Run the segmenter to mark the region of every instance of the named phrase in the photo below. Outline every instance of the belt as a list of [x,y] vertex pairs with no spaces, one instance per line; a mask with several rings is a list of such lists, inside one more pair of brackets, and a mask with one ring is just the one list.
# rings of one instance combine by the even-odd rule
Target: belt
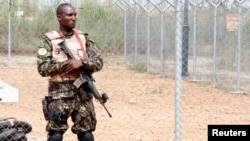
[[57,97],[49,96],[45,96],[46,101],[49,103],[56,100],[73,100],[76,98],[74,97]]
[[62,77],[59,75],[53,75],[55,76],[51,76],[51,81],[56,82],[61,82],[68,81],[72,81],[76,80],[79,76],[71,75],[73,76]]

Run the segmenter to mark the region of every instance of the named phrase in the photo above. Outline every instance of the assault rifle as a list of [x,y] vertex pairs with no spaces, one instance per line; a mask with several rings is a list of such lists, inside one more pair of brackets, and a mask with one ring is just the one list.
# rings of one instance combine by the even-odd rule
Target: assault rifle
[[[87,84],[87,85],[89,88],[94,97],[97,99],[104,108],[108,114],[111,119],[112,116],[106,107],[105,104],[109,98],[107,94],[105,93],[104,92],[101,96],[93,83],[94,80],[92,75],[93,74],[89,73],[82,68],[80,68],[80,72],[82,75],[82,80],[85,80]],[[70,59],[75,59],[75,57],[74,56],[65,43],[65,41],[63,41],[58,44],[63,51],[67,56]]]

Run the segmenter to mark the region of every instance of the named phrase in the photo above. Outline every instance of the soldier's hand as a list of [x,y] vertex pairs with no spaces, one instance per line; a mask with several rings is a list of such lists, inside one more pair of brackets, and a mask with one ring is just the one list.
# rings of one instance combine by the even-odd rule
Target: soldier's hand
[[67,73],[71,72],[71,71],[79,69],[82,65],[82,64],[81,60],[71,59],[68,60],[64,63],[62,64],[62,68],[63,66],[66,72]]

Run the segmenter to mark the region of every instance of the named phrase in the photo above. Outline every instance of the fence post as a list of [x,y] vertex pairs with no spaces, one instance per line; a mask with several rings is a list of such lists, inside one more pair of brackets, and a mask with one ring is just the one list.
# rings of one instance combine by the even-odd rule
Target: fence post
[[141,2],[136,1],[136,2],[143,10],[147,12],[147,59],[146,57],[147,63],[147,72],[150,72],[150,36],[151,38],[150,32],[151,28],[150,30],[150,13],[154,8],[152,4],[153,3],[149,3],[151,2],[147,0],[144,6]]
[[11,56],[11,0],[8,0],[8,59],[10,62]]
[[182,103],[181,105],[182,99],[181,100],[182,91],[182,85],[181,87],[182,81],[181,73],[182,57],[182,49],[181,45],[182,33],[181,29],[182,21],[181,19],[182,15],[182,8],[181,4],[182,0],[177,0],[175,9],[176,11],[176,22],[175,41],[175,80],[175,141],[181,141],[182,136],[181,129],[182,131],[181,117],[182,119],[181,112],[182,107],[181,109]]
[[[164,40],[164,34],[165,30],[164,25],[164,16],[166,15],[164,15],[167,8],[165,5],[165,7],[161,6],[163,7],[159,6],[162,5],[165,3],[167,3],[166,1],[162,1],[158,4],[154,4],[154,3],[150,1],[152,5],[154,5],[155,8],[159,10],[157,11],[160,11],[161,15],[160,13],[161,17],[161,28],[160,32],[161,30],[160,36],[161,34],[160,38],[161,36],[160,41],[160,50],[161,56],[160,54],[161,59],[160,64],[161,64],[160,71],[163,75],[164,74],[165,62],[165,55]],[[174,7],[173,5],[170,6]]]
[[240,0],[237,2],[239,3],[238,12],[238,40],[237,53],[236,51],[237,55],[237,91],[240,91],[240,85],[241,77],[240,79],[241,67],[241,42],[242,36],[241,38],[242,32],[242,21],[241,17],[242,19],[241,13],[242,15],[242,4],[245,0],[240,1]]
[[182,49],[182,77],[187,77],[188,75],[188,56],[189,52],[188,54],[189,48],[189,32],[188,17],[188,0],[185,0],[184,7],[184,23],[183,28]]
[[[118,6],[123,10],[124,10],[124,63],[127,64],[127,15],[128,5],[125,1],[124,3],[116,0],[113,0],[113,4],[114,3]],[[121,3],[118,3],[119,2]]]

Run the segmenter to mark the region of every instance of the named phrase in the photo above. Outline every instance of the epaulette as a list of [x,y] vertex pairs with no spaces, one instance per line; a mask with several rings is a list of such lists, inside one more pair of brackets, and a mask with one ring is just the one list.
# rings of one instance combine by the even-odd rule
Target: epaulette
[[94,41],[89,38],[89,34],[86,32],[84,32],[79,30],[73,29],[79,34],[83,34],[85,38],[87,43],[90,42],[94,43]]
[[64,37],[62,36],[60,36],[57,31],[52,31],[45,34],[45,36],[46,36],[51,40],[62,38]]
[[86,32],[84,32],[79,30],[73,29],[79,34],[83,34],[86,40],[87,44],[89,44],[89,42],[93,44],[95,44],[95,42],[94,41],[90,39],[89,34]]

